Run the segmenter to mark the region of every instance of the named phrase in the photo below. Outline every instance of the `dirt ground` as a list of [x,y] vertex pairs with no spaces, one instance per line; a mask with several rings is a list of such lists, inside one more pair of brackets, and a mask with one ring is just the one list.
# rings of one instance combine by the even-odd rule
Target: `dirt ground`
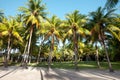
[[7,68],[1,67],[0,68],[0,80],[120,80],[120,71],[115,71],[114,73],[110,73],[108,70],[104,70],[90,69],[84,69],[77,71],[73,70],[61,69],[52,69],[48,72],[49,71],[45,68],[37,67],[30,67],[27,69],[25,69],[21,67],[12,66]]

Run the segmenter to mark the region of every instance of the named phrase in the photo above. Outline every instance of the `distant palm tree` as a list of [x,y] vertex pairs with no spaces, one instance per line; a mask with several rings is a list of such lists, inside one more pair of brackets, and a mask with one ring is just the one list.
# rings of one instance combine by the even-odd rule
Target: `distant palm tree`
[[78,40],[80,36],[85,36],[85,34],[89,34],[89,31],[87,29],[83,28],[83,27],[86,22],[86,16],[85,16],[81,14],[80,15],[78,10],[76,10],[72,13],[70,13],[66,15],[67,23],[66,21],[65,25],[62,26],[65,26],[64,31],[66,28],[67,33],[66,31],[65,37],[67,38],[71,38],[71,39],[73,43],[73,47],[75,58],[75,69],[77,70],[78,69],[77,65],[78,55]]
[[45,35],[45,39],[44,40],[50,39],[51,43],[50,44],[50,50],[49,59],[47,60],[49,60],[48,64],[48,68],[49,70],[51,65],[52,59],[52,54],[54,50],[54,48],[55,40],[59,41],[60,38],[59,29],[61,22],[61,21],[58,17],[54,15],[54,16],[51,17],[53,18],[47,18],[47,20],[45,24],[45,26],[47,34]]
[[[27,52],[26,52],[29,57],[30,51],[31,41],[34,29],[35,29],[35,27],[39,28],[41,25],[40,24],[42,21],[44,17],[45,19],[46,13],[44,12],[45,8],[45,5],[41,4],[43,2],[40,0],[28,0],[28,2],[27,7],[20,7],[19,9],[23,14],[24,19],[25,23],[26,26],[30,28],[28,28],[29,31],[29,35],[30,33],[29,38],[28,45]],[[27,60],[28,62],[28,59]]]
[[[0,25],[1,35],[5,37],[7,37],[8,41],[7,39],[8,43],[7,41],[8,44],[7,49],[7,60],[6,61],[9,61],[10,57],[10,52],[12,44],[13,43],[12,40],[16,38],[20,41],[23,42],[22,38],[18,32],[17,30],[20,26],[18,22],[14,19],[12,18],[9,20],[5,18],[2,20],[2,24]],[[6,63],[7,63],[8,62],[6,62]]]
[[105,11],[104,7],[103,9],[100,7],[97,9],[98,10],[90,13],[91,19],[91,21],[90,19],[92,26],[93,24],[93,28],[91,30],[91,35],[94,35],[94,38],[96,36],[99,42],[100,41],[101,42],[105,50],[106,55],[109,66],[109,69],[111,73],[113,71],[109,57],[106,45],[105,40],[106,42],[107,36],[106,38],[106,33],[112,34],[111,33],[110,29],[113,28],[118,28],[114,26],[110,26],[112,23],[109,22],[114,18],[113,13],[115,10],[109,10],[106,14]]

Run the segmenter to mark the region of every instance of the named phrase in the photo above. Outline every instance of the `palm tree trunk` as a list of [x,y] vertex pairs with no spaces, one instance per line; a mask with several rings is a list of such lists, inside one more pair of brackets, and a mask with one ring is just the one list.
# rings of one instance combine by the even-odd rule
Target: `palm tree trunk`
[[3,58],[5,58],[5,64],[4,62],[6,68],[7,66],[8,68],[8,64],[10,57],[10,44],[11,40],[10,37],[11,39],[11,34],[9,34],[8,40],[7,53],[6,52],[7,56]]
[[109,57],[107,49],[105,45],[104,40],[102,40],[102,43],[105,50],[107,61],[109,66],[109,70],[110,72],[114,72],[114,69],[113,71],[112,67]]
[[102,29],[103,25],[101,28],[100,26],[100,35],[99,36],[103,46],[104,47],[107,60],[109,68],[110,73],[111,72],[115,72],[114,71],[112,68],[112,67],[109,57],[108,53],[107,48],[104,41],[105,41],[105,38],[104,33]]
[[54,34],[52,34],[51,46],[50,51],[49,57],[48,68],[48,72],[50,70],[51,66],[52,59],[52,55],[54,47]]
[[26,51],[28,46],[28,42],[27,40],[25,47],[23,54],[26,54]]
[[63,43],[63,47],[62,56],[64,62],[65,60],[65,56],[64,52],[65,48],[65,43]]
[[28,44],[28,41],[27,41],[25,46],[22,58],[20,66],[24,66],[23,65],[25,61],[25,56],[24,56],[26,53],[27,48]]
[[31,63],[32,59],[32,55],[29,55],[29,65]]
[[77,62],[78,58],[78,47],[77,43],[78,45],[77,41],[77,37],[75,29],[73,32],[73,38],[74,44],[74,48],[75,60],[75,64],[74,62],[75,66],[75,70],[78,70]]
[[28,61],[29,59],[30,49],[31,45],[30,47],[31,43],[31,42],[33,30],[34,25],[33,24],[30,30],[30,36],[28,44],[28,47],[26,55],[24,62],[24,67],[27,68]]
[[11,35],[10,33],[8,39],[8,43],[7,52],[8,50],[7,55],[7,59],[9,62],[10,56],[10,45],[11,39],[10,41]]
[[98,67],[99,68],[101,68],[99,60],[98,48],[97,44],[96,43],[96,59]]
[[[30,30],[30,38],[29,39],[27,52],[28,57],[29,57],[31,44],[32,37],[33,29],[34,25],[33,24]],[[27,61],[28,63],[28,58]]]
[[7,56],[5,52],[3,55],[4,64],[3,62],[3,64],[6,69],[8,67],[7,60]]
[[39,63],[41,54],[41,49],[42,45],[40,45],[38,56],[37,61],[37,65]]
[[39,50],[37,61],[37,65],[39,63],[41,54],[41,49],[44,41],[44,37],[43,36],[43,41],[41,43]]

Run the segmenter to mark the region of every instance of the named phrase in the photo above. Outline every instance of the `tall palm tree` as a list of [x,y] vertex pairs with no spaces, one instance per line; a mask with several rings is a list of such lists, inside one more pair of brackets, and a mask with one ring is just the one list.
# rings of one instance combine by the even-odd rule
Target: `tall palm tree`
[[[6,39],[6,36],[8,40],[6,41],[8,41],[7,44],[8,44],[7,49],[7,58],[6,62],[7,64],[7,60],[8,62],[10,58],[10,52],[12,45],[12,40],[17,38],[18,40],[22,42],[23,41],[21,36],[20,35],[17,30],[20,26],[18,22],[14,19],[12,18],[8,20],[9,19],[4,18],[1,25],[0,26],[0,30],[2,30],[1,33],[1,35],[5,37]],[[6,65],[5,65],[6,67],[8,66]]]
[[59,29],[61,22],[61,21],[58,17],[54,15],[54,16],[51,17],[53,18],[47,18],[47,20],[45,24],[46,29],[47,33],[45,36],[45,39],[44,40],[50,39],[51,43],[50,48],[49,58],[48,61],[49,59],[48,65],[48,69],[50,69],[52,60],[52,54],[54,50],[54,48],[55,40],[59,41],[60,38]]
[[110,9],[114,7],[118,4],[119,0],[107,0],[105,6],[107,9]]
[[73,46],[75,46],[73,48],[75,56],[75,69],[77,70],[78,69],[77,65],[78,55],[78,38],[79,40],[78,36],[79,37],[82,35],[83,36],[88,33],[89,35],[89,31],[87,29],[83,28],[83,27],[86,22],[86,17],[83,15],[78,13],[80,12],[77,10],[73,11],[75,12],[66,15],[67,22],[66,23],[64,26],[66,26],[67,31],[65,36],[67,37],[71,37],[73,42]]
[[[95,33],[90,35],[92,36],[88,36],[87,42],[91,43],[92,42],[93,47],[95,44],[95,51],[96,59],[98,67],[98,68],[102,67],[100,65],[99,59],[99,55],[98,51],[99,53],[98,48],[98,44],[100,43],[98,39],[98,33],[97,32],[93,32]],[[93,20],[92,22],[90,19],[86,25],[87,26],[90,31],[91,29],[91,34],[92,32],[91,28],[92,29],[94,25],[94,24]],[[91,15],[90,16],[91,18]]]
[[[46,13],[44,12],[45,8],[45,5],[43,5],[41,0],[28,0],[28,2],[27,7],[20,7],[19,10],[23,13],[25,24],[28,28],[29,26],[28,31],[29,29],[29,35],[30,33],[29,38],[28,45],[27,52],[26,52],[29,57],[31,42],[32,36],[34,29],[37,29],[35,27],[39,28],[41,25],[40,24],[42,21],[44,17],[45,19]],[[28,60],[29,59],[25,60],[28,61]]]
[[109,66],[109,71],[112,72],[113,72],[113,71],[109,57],[106,45],[106,38],[107,40],[106,35],[108,34],[105,34],[109,32],[108,28],[109,29],[111,27],[107,26],[111,24],[109,23],[113,18],[113,16],[114,18],[113,13],[115,10],[109,10],[106,14],[105,11],[104,7],[103,9],[100,7],[97,9],[98,10],[90,13],[91,19],[90,20],[92,25],[93,23],[93,28],[91,30],[91,35],[96,35],[98,39],[98,41],[100,41],[103,46],[105,50],[106,55]]

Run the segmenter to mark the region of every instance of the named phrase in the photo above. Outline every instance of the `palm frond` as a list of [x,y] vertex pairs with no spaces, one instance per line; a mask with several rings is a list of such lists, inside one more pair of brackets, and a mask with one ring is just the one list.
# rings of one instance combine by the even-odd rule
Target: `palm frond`
[[107,0],[106,4],[105,5],[105,6],[108,10],[114,7],[118,4],[119,0]]
[[19,41],[23,42],[23,40],[21,36],[20,36],[18,32],[14,32],[14,30],[12,33],[14,37],[18,39]]

